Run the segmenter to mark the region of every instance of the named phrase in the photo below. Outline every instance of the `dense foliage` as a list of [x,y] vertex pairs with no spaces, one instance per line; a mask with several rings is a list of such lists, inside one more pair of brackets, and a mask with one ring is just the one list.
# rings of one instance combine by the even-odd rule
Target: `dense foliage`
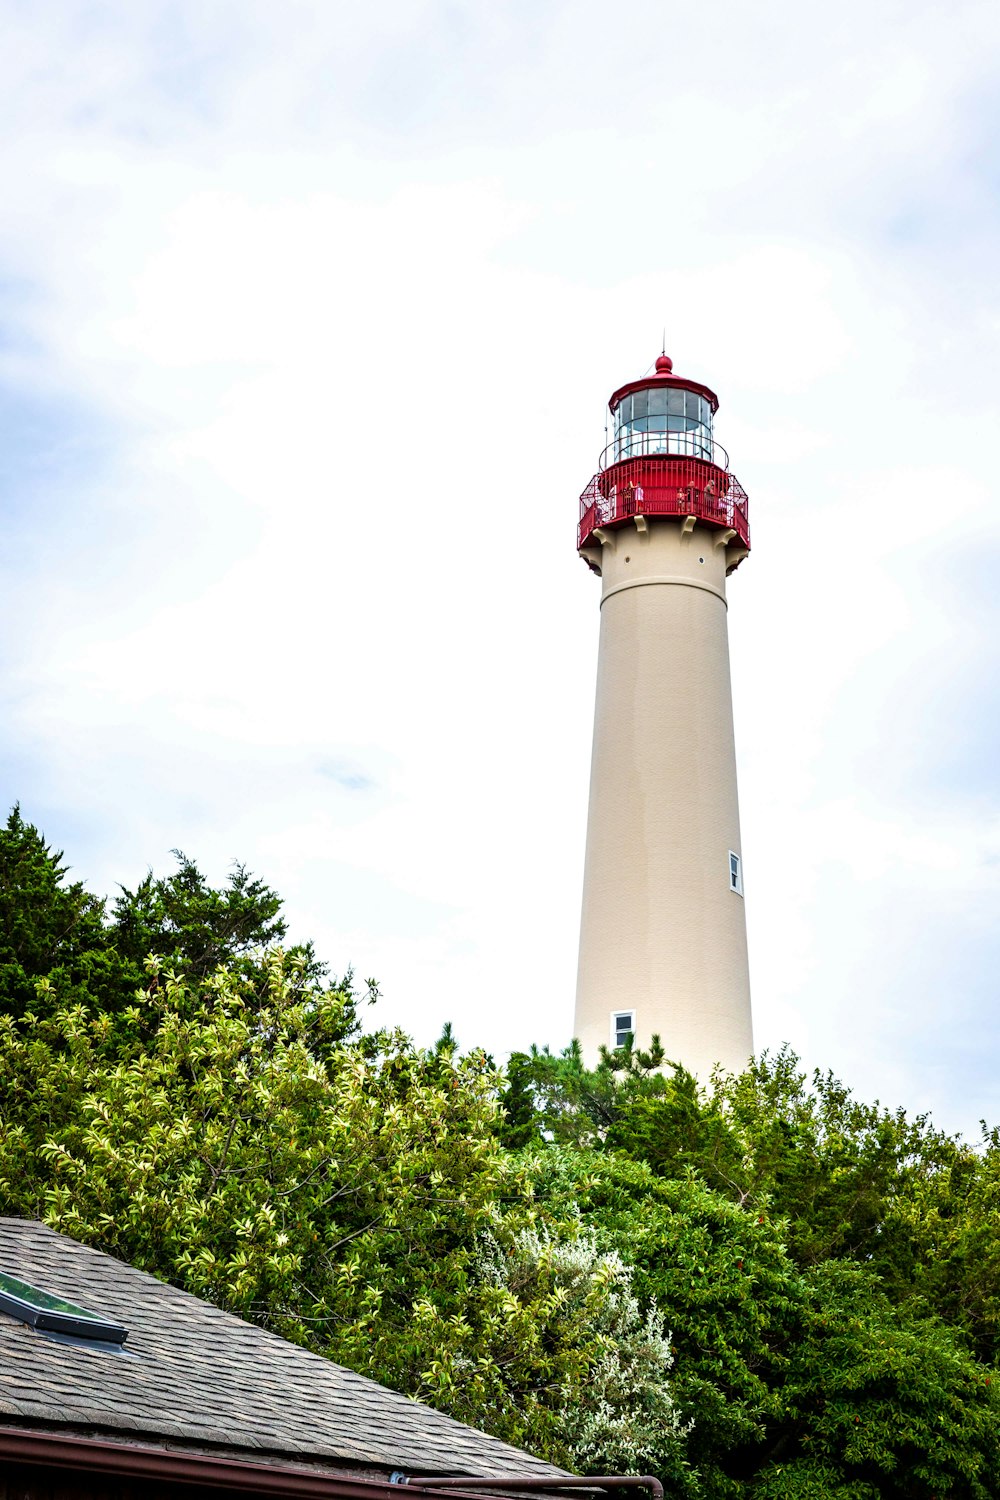
[[861,1103],[828,1074],[806,1079],[787,1053],[705,1088],[652,1050],[622,1050],[587,1070],[578,1051],[516,1053],[501,1075],[481,1051],[461,1055],[449,1031],[427,1052],[396,1032],[360,1033],[351,979],[331,982],[309,946],[280,951],[287,932],[278,895],[240,867],[215,891],[188,858],[107,904],[68,879],[62,860],[15,809],[0,837],[0,1212],[31,1215],[509,1440],[580,1470],[658,1472],[671,1494],[715,1500],[751,1494],[773,1500],[992,1497],[1000,1492],[1000,1402],[995,1381],[1000,1331],[1000,1137],[989,1131],[975,1147],[937,1131],[928,1119]]
[[[279,895],[241,866],[235,866],[222,890],[211,887],[193,861],[175,849],[176,870],[164,878],[148,873],[133,891],[121,886],[111,905],[87,891],[81,882],[68,883],[62,853],[51,850],[37,828],[25,822],[16,806],[0,832],[0,1015],[19,1017],[29,1008],[37,1013],[51,995],[63,1006],[73,999],[113,1014],[130,1005],[137,989],[146,987],[145,962],[150,953],[158,955],[171,969],[196,981],[210,976],[220,965],[247,978],[264,979],[257,954],[268,945],[284,941],[287,931]],[[320,980],[327,971],[316,959],[310,944],[289,951],[302,959],[307,977]],[[36,986],[41,979],[50,983],[40,995]]]

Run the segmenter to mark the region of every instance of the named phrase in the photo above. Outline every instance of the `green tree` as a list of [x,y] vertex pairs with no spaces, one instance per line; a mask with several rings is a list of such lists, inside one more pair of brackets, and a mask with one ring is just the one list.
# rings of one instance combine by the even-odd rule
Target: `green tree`
[[[604,1144],[610,1132],[636,1100],[660,1097],[669,1086],[662,1070],[667,1060],[658,1037],[654,1037],[650,1050],[637,1049],[631,1044],[618,1049],[602,1048],[598,1067],[591,1069],[585,1065],[580,1044],[575,1040],[559,1055],[533,1046],[529,1053],[515,1053],[510,1061],[516,1072],[518,1092],[532,1096],[538,1132],[556,1143],[587,1147]],[[513,1079],[508,1065],[508,1084]]]
[[883,1227],[872,1248],[872,1260],[878,1265],[886,1288],[895,1299],[945,1318],[967,1335],[979,1358],[996,1365],[1000,1360],[1000,1131],[983,1127],[982,1140],[975,1146],[949,1137],[930,1159],[919,1158],[909,1166],[905,1180],[888,1204]]
[[62,851],[53,851],[35,826],[25,821],[18,806],[14,807],[0,833],[0,1014],[18,1016],[37,1002],[35,982],[49,974],[58,980],[63,997],[86,996],[93,991],[119,994],[132,976],[111,943],[104,922],[104,902],[87,891],[81,882],[68,882]]
[[[705,1087],[678,1065],[652,1072],[649,1058],[626,1051],[606,1056],[596,1069],[585,1069],[576,1047],[556,1058],[537,1051],[517,1067],[523,1095],[525,1078],[534,1104],[534,1125],[541,1138],[589,1145],[647,1164],[663,1179],[692,1174],[739,1205],[783,1219],[789,1252],[802,1267],[832,1259],[846,1259],[878,1271],[892,1299],[945,1315],[975,1337],[981,1353],[994,1357],[1000,1305],[1000,1239],[995,1232],[1000,1201],[1000,1141],[987,1131],[979,1150],[935,1128],[929,1118],[859,1101],[834,1075],[817,1071],[809,1080],[789,1049],[761,1059],[737,1077],[717,1076]],[[521,1130],[531,1130],[522,1097]]]
[[44,1216],[46,1222],[459,1416],[565,1463],[600,1455],[653,1450],[682,1474],[682,1445],[667,1387],[668,1356],[655,1315],[641,1314],[630,1288],[630,1273],[613,1254],[596,1254],[581,1237],[576,1214],[552,1215],[540,1231],[529,1173],[499,1142],[498,1077],[483,1053],[459,1057],[451,1037],[424,1053],[397,1032],[350,1036],[351,997],[310,980],[304,960],[270,952],[263,996],[253,975],[219,969],[197,985],[149,961],[150,986],[118,1015],[78,1002],[63,1008],[47,979],[38,1011],[0,1019],[0,1210]]
[[[258,952],[286,938],[287,927],[278,893],[238,864],[220,889],[210,885],[193,860],[175,849],[176,870],[161,878],[149,872],[133,891],[121,886],[108,914],[105,900],[87,891],[82,882],[70,882],[62,851],[53,851],[35,825],[26,822],[15,806],[0,834],[0,1014],[18,1016],[47,1002],[46,995],[57,995],[60,1005],[75,1000],[118,1014],[147,983],[143,963],[154,952],[166,969],[184,973],[197,983],[221,965],[264,983]],[[317,959],[310,943],[288,951],[301,959],[305,976],[318,980],[328,971]],[[330,986],[339,993],[352,989],[349,977]],[[37,982],[47,978],[51,985],[39,995]]]
[[832,1495],[868,1500],[927,1500],[945,1494],[983,1500],[1000,1488],[1000,1453],[994,1437],[1000,1413],[991,1368],[978,1363],[944,1322],[894,1305],[869,1269],[836,1259],[807,1269],[796,1264],[784,1245],[785,1226],[708,1188],[692,1173],[672,1181],[618,1155],[553,1149],[531,1158],[539,1200],[558,1216],[572,1203],[599,1246],[616,1250],[633,1268],[635,1289],[644,1305],[656,1304],[670,1330],[676,1359],[672,1391],[680,1417],[693,1422],[687,1448],[703,1496],[718,1500],[754,1493],[782,1499]]
[[109,915],[15,808],[0,836],[0,1211],[31,1214],[567,1467],[654,1470],[674,1495],[729,1500],[752,1493],[772,1499],[923,1500],[1000,1494],[994,1376],[1000,1328],[1000,1133],[986,1130],[976,1147],[936,1130],[927,1118],[860,1102],[831,1074],[805,1075],[789,1051],[703,1086],[654,1046],[604,1051],[596,1069],[585,1068],[579,1048],[514,1054],[502,1078],[481,1051],[462,1056],[451,1028],[426,1052],[395,1031],[360,1036],[352,980],[328,981],[310,946],[282,954],[272,945],[287,934],[278,895],[239,866],[219,890],[182,854],[174,873],[122,890]]
[[692,1177],[668,1182],[643,1165],[611,1154],[555,1148],[529,1158],[539,1200],[558,1218],[572,1205],[602,1248],[617,1250],[634,1268],[636,1290],[644,1305],[657,1305],[666,1320],[675,1353],[674,1393],[682,1419],[693,1423],[688,1452],[708,1495],[737,1494],[728,1484],[753,1471],[742,1455],[756,1452],[782,1411],[777,1392],[784,1370],[784,1351],[794,1340],[798,1326],[796,1274],[770,1222],[742,1210]]
[[996,1362],[1000,1346],[1000,1132],[985,1130],[977,1147],[935,1128],[930,1118],[859,1101],[833,1074],[817,1072],[808,1080],[789,1050],[760,1060],[738,1077],[717,1079],[706,1091],[678,1072],[655,1097],[623,1098],[606,1146],[651,1165],[660,1176],[671,1177],[690,1171],[737,1203],[784,1221],[788,1250],[799,1265],[810,1268],[831,1260],[851,1262],[877,1273],[886,1296],[916,1317],[932,1314],[966,1334],[979,1358]]
[[540,1142],[540,1129],[532,1086],[533,1066],[531,1058],[527,1054],[514,1052],[509,1058],[505,1072],[505,1082],[501,1096],[503,1115],[500,1136],[504,1145],[511,1149],[520,1149]]
[[600,1250],[593,1235],[570,1220],[559,1220],[555,1229],[532,1226],[485,1235],[472,1274],[478,1326],[450,1350],[455,1388],[467,1390],[482,1381],[476,1405],[478,1412],[496,1405],[488,1387],[500,1374],[505,1388],[516,1390],[518,1423],[507,1431],[511,1440],[535,1447],[544,1432],[549,1455],[588,1473],[656,1471],[674,1494],[697,1494],[698,1486],[685,1456],[686,1425],[681,1421],[668,1379],[673,1359],[662,1315],[652,1303],[643,1310],[633,1287],[633,1271],[615,1250]]
[[738,1162],[731,1157],[728,1168],[730,1187],[747,1205],[766,1204],[771,1212],[787,1220],[790,1247],[801,1264],[814,1264],[832,1257],[853,1259],[889,1274],[898,1246],[889,1228],[894,1203],[916,1173],[937,1173],[953,1156],[957,1140],[935,1129],[927,1116],[908,1117],[905,1111],[862,1103],[833,1074],[816,1071],[809,1082],[788,1049],[761,1060],[737,1077],[717,1080],[708,1107],[723,1116],[737,1145]]
[[172,851],[178,868],[166,877],[156,878],[150,870],[134,891],[123,887],[113,902],[109,936],[120,954],[140,970],[151,953],[176,959],[195,983],[208,976],[219,966],[250,959],[256,949],[284,941],[288,926],[281,913],[282,899],[262,881],[252,876],[242,864],[233,868],[223,889],[212,888],[194,862],[179,850]]
[[772,1498],[830,1494],[867,1500],[928,1500],[945,1495],[990,1500],[1000,1491],[1000,1448],[996,1441],[1000,1411],[991,1369],[975,1362],[949,1328],[933,1318],[915,1318],[889,1302],[872,1273],[859,1266],[831,1260],[803,1274],[804,1301],[801,1332],[791,1347],[781,1393],[783,1418],[770,1435],[770,1455],[757,1480],[761,1494]]

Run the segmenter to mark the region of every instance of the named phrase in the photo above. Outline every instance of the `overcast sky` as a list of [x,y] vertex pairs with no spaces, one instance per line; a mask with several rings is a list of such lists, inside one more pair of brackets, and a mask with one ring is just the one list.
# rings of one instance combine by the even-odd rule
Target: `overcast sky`
[[788,1043],[868,1096],[933,1112],[951,1128],[1000,1119],[1000,850],[996,456],[1000,326],[1000,13],[993,0],[739,3],[387,0],[375,7],[320,0],[84,3],[0,0],[0,482],[4,519],[0,564],[0,786],[102,893],[185,850],[219,880],[238,858],[284,893],[294,937],[312,936],[330,963],[382,981],[380,1017],[430,1041],[449,1019],[467,1046],[564,1045],[571,1035],[600,589],[574,553],[577,500],[603,445],[607,395],[647,369],[665,336],[677,370],[719,391],[718,433],[750,498],[754,552],[730,584],[730,622],[756,1039],[761,1048]]

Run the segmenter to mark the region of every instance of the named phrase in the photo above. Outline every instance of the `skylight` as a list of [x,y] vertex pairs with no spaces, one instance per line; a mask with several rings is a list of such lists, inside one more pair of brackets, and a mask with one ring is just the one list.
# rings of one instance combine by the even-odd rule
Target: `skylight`
[[0,1311],[38,1329],[70,1337],[120,1345],[124,1343],[128,1331],[125,1327],[68,1300],[35,1287],[0,1271]]

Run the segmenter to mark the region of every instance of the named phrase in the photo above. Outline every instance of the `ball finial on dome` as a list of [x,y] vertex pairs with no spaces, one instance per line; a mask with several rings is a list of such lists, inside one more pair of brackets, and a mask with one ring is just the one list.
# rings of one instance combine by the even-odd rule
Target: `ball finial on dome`
[[664,353],[656,358],[655,369],[657,374],[670,374],[673,367],[671,358]]

